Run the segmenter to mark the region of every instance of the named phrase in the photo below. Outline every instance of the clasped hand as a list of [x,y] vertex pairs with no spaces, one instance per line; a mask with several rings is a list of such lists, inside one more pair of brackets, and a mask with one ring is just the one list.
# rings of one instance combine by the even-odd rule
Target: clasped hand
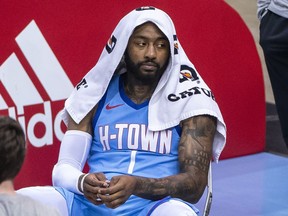
[[124,175],[114,176],[109,182],[106,177],[103,173],[91,173],[85,177],[83,185],[83,192],[85,197],[91,202],[97,205],[105,204],[109,208],[113,209],[125,203],[130,196],[133,192],[135,188],[136,184],[136,178],[132,176]]

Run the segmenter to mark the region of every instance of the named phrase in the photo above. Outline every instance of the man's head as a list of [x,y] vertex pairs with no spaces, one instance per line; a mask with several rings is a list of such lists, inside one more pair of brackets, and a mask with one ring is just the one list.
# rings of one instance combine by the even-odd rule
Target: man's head
[[0,173],[0,183],[6,180],[13,180],[21,169],[25,156],[26,151],[26,147],[25,136],[21,126],[18,122],[11,118],[7,116],[0,116]]
[[167,66],[169,62],[170,54],[170,46],[169,42],[167,38],[164,34],[156,25],[151,22],[147,22],[135,28],[128,42],[128,43],[125,55],[125,60],[128,73],[132,73],[136,78],[144,82],[150,83],[154,81],[159,81]]

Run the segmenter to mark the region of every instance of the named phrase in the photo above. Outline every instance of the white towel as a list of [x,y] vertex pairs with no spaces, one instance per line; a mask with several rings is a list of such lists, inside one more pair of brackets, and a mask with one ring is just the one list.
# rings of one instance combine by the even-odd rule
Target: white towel
[[170,61],[156,88],[156,89],[149,102],[148,126],[150,130],[155,131],[166,129],[178,125],[180,121],[188,118],[194,116],[206,114],[214,116],[218,119],[217,124],[217,130],[213,145],[213,157],[215,161],[218,161],[220,155],[225,145],[226,139],[226,127],[219,108],[211,91],[196,70],[193,64],[188,59],[177,38],[175,28],[173,22],[167,14],[161,10],[151,7],[145,7],[134,10],[121,19],[112,34],[97,63],[84,77],[80,83],[76,86],[71,95],[66,101],[63,116],[64,123],[67,123],[67,111],[75,122],[79,123],[96,104],[97,104],[104,94],[113,75],[123,56],[130,36],[136,27],[148,21],[153,22],[167,37],[170,43],[171,56]]

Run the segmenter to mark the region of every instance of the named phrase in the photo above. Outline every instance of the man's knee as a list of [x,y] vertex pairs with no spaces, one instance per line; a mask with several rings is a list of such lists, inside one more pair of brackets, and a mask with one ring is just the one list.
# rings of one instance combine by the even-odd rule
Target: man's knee
[[151,214],[151,216],[176,216],[174,215],[181,216],[197,216],[197,215],[193,209],[188,205],[178,200],[176,200],[172,199],[168,201],[163,203],[155,208]]

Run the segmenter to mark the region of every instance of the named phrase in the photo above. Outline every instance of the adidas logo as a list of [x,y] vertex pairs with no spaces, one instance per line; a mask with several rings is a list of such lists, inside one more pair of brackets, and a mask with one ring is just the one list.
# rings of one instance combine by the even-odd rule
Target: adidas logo
[[[16,42],[28,63],[32,69],[44,90],[39,92],[31,79],[28,75],[16,54],[13,52],[4,62],[0,67],[0,82],[6,91],[6,99],[0,92],[0,114],[7,114],[20,122],[27,135],[28,140],[34,147],[41,147],[52,144],[54,135],[60,141],[64,134],[61,129],[61,118],[60,113],[63,106],[58,104],[60,108],[55,112],[57,101],[63,102],[70,94],[74,87],[61,65],[54,54],[34,20],[32,20],[24,30],[15,38]],[[49,96],[49,99],[44,100],[41,93]],[[6,102],[13,101],[14,105],[9,107]],[[30,116],[25,112],[30,110]],[[7,98],[7,93],[11,97]],[[41,109],[38,108],[40,104]],[[45,127],[43,131],[43,124]]]

